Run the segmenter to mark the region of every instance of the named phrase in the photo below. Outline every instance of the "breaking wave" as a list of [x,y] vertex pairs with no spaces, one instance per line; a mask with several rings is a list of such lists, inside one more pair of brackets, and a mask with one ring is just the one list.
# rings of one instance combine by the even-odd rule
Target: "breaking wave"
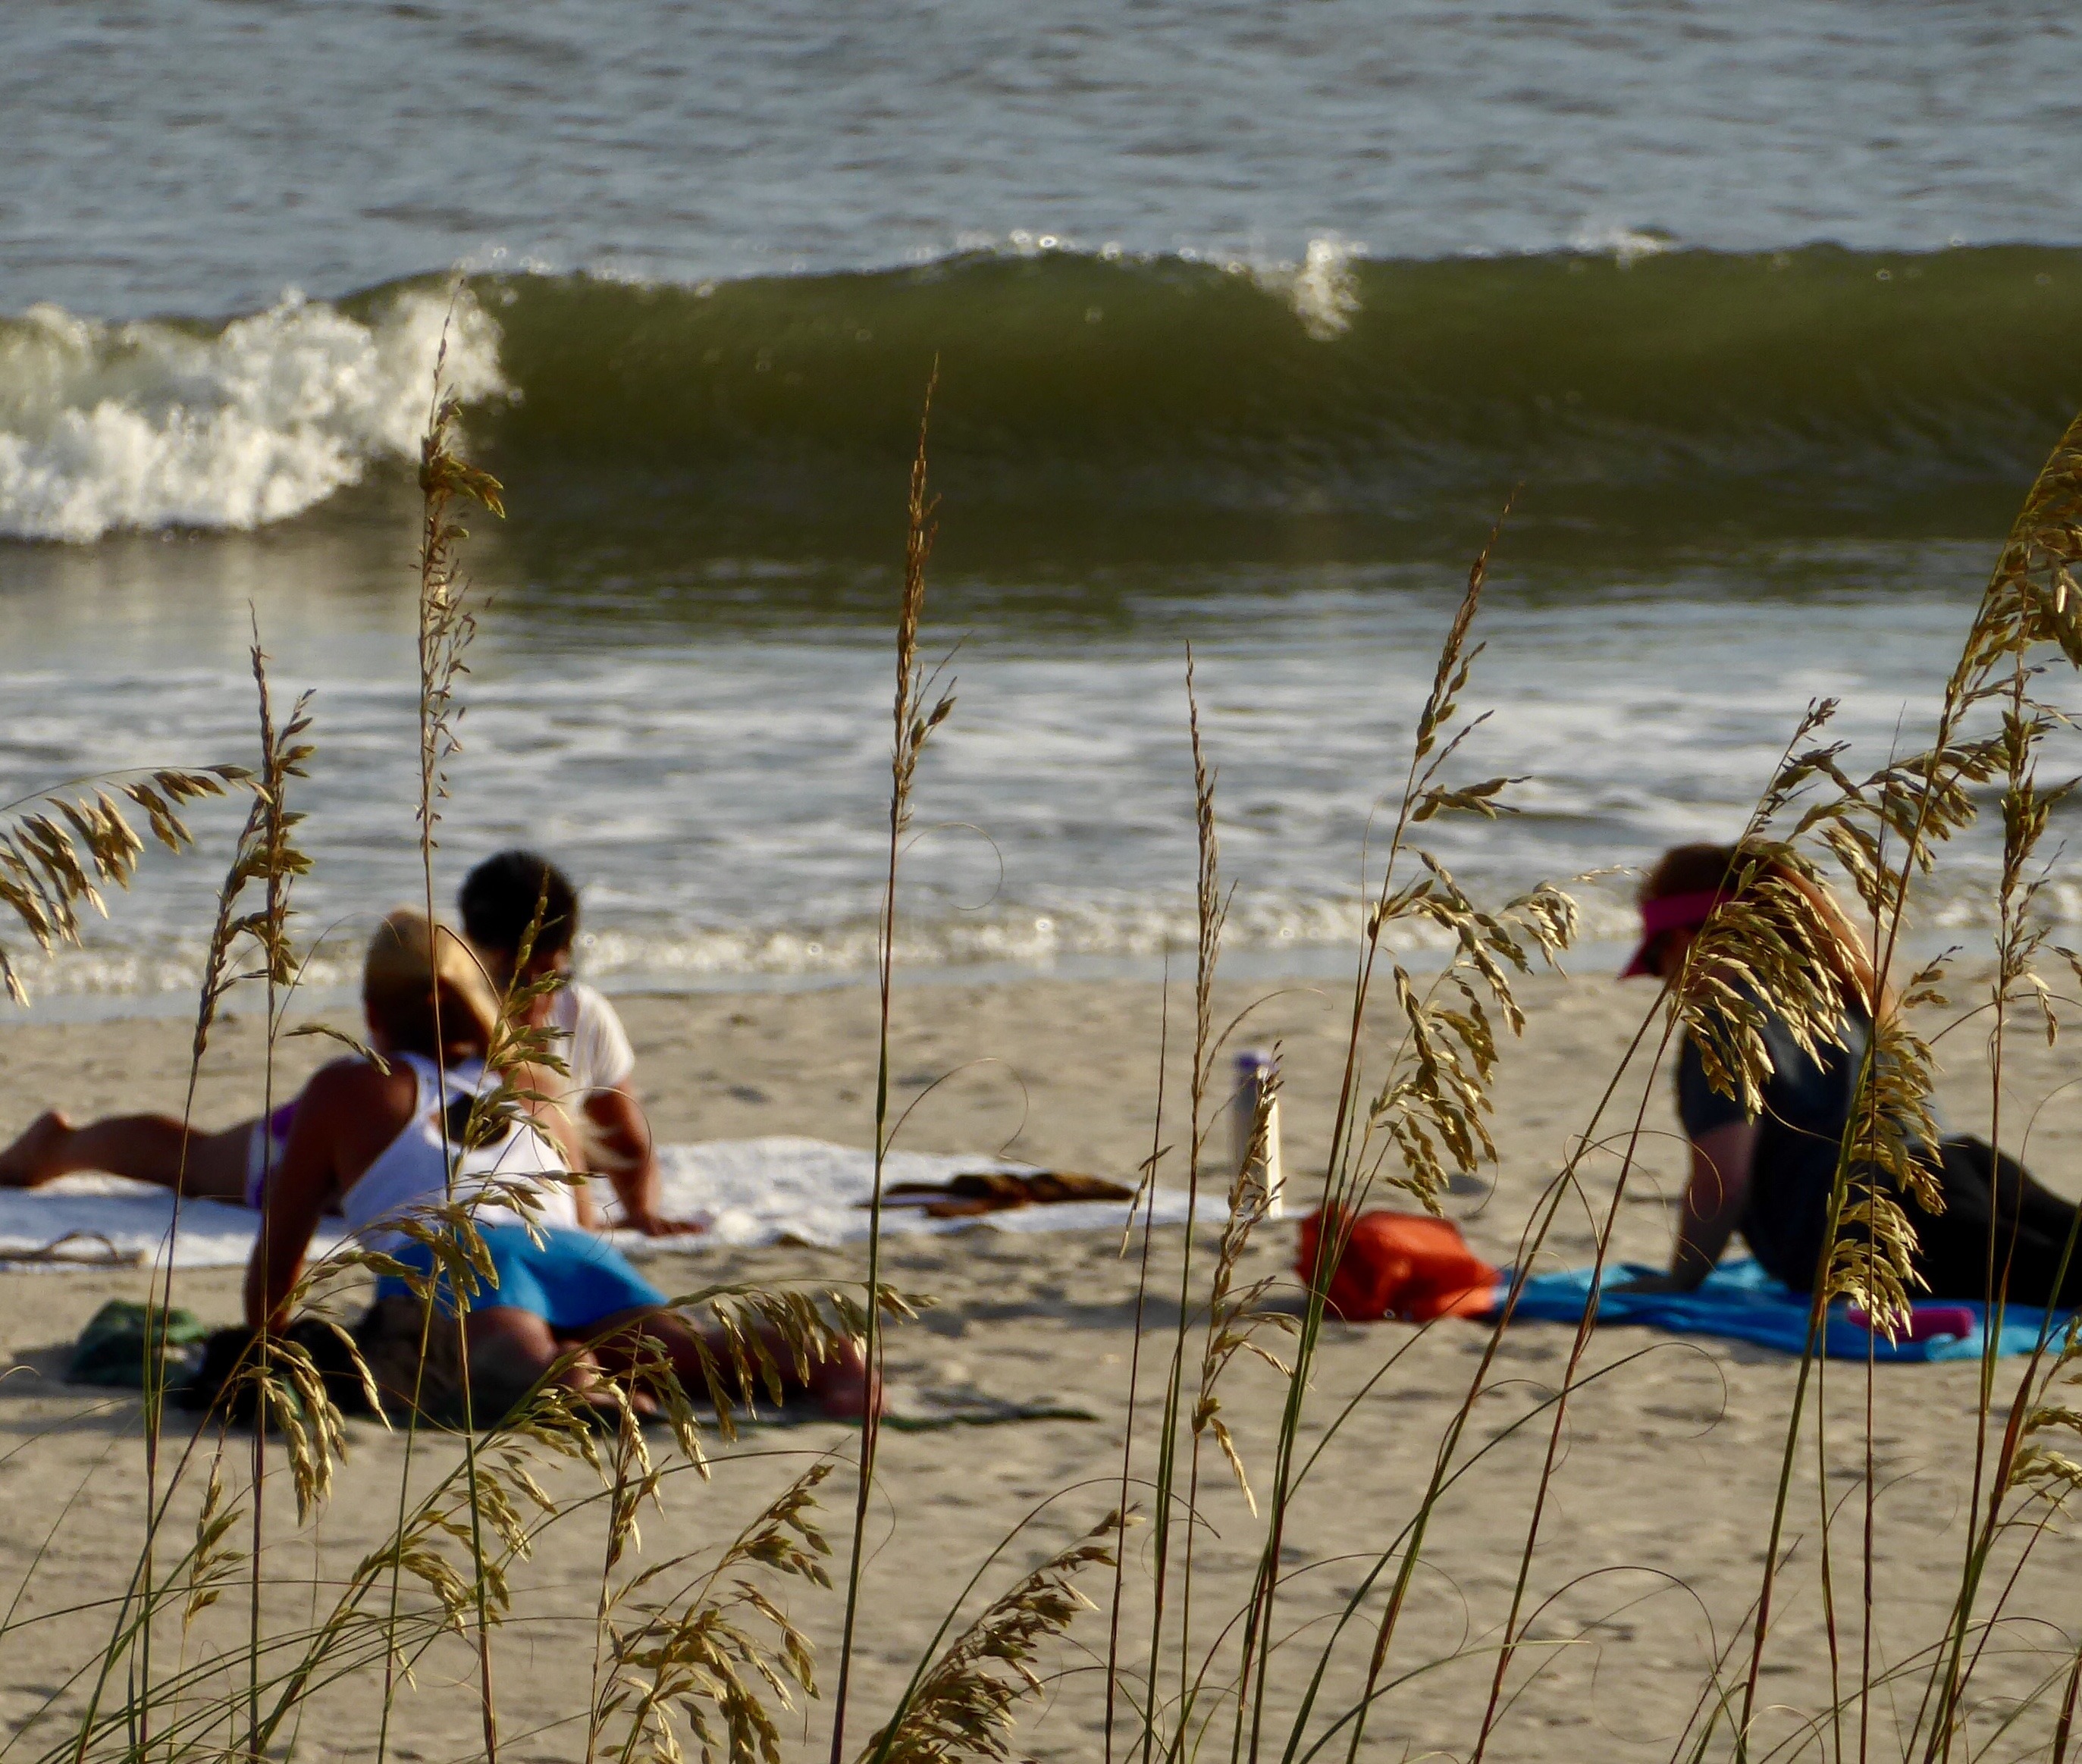
[[[249,528],[294,517],[360,478],[373,460],[411,455],[425,420],[431,373],[449,309],[445,294],[409,287],[376,302],[365,318],[290,293],[271,309],[213,329],[182,322],[100,323],[44,305],[0,324],[0,536],[89,542],[116,528]],[[449,369],[457,391],[478,401],[502,390],[495,328],[470,299],[458,303],[449,335]]]
[[[1675,520],[1706,506],[1765,521],[1793,505],[1858,508],[1986,492],[2012,501],[2082,398],[2082,250],[2025,246],[1887,255],[1825,246],[1751,255],[1675,249],[1657,236],[1616,231],[1543,256],[1397,261],[1321,238],[1295,263],[1040,248],[971,252],[908,267],[676,285],[580,276],[478,275],[458,314],[450,355],[476,438],[528,507],[570,485],[584,507],[666,486],[783,533],[808,508],[883,507],[915,442],[919,394],[936,360],[935,465],[968,507],[1027,505],[1063,523],[1209,510],[1420,513],[1444,496],[1491,498],[1519,481],[1537,495]],[[47,307],[0,322],[0,535],[88,541],[116,528],[246,528],[293,517],[414,444],[446,300],[445,286],[420,279],[327,304],[294,297],[232,322],[93,323]]]

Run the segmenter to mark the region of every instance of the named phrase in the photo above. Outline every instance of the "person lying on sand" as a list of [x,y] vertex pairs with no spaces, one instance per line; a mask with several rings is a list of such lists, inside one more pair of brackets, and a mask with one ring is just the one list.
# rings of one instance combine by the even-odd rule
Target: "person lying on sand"
[[[1624,975],[1654,975],[1669,986],[1680,981],[1693,939],[1718,907],[1738,900],[1781,918],[1788,942],[1818,952],[1846,1002],[1835,1038],[1810,1058],[1796,1042],[1783,1015],[1764,998],[1762,1032],[1772,1066],[1759,1115],[1712,1088],[1700,1049],[1688,1033],[1680,1050],[1676,1076],[1678,1110],[1690,1147],[1690,1166],[1670,1273],[1624,1282],[1618,1290],[1690,1292],[1706,1278],[1738,1230],[1765,1270],[1798,1293],[1810,1293],[1823,1264],[1831,1189],[1875,1016],[1896,1007],[1878,982],[1863,937],[1825,883],[1771,856],[1699,844],[1671,849],[1654,866],[1640,893],[1644,936]],[[1933,1215],[1907,1194],[1896,1194],[1920,1240],[1915,1264],[1930,1297],[1987,1299],[1993,1231],[1993,1267],[2008,1270],[2008,1299],[2030,1306],[2082,1304],[2082,1244],[2063,1280],[2060,1269],[2076,1222],[2076,1208],[1976,1140],[1947,1138],[1925,1151],[1945,1197],[1945,1210]]]
[[[335,1203],[358,1239],[428,1278],[437,1272],[434,1249],[394,1228],[414,1211],[483,1196],[496,1184],[522,1188],[531,1200],[527,1223],[515,1205],[480,1200],[472,1215],[494,1276],[473,1299],[464,1328],[474,1389],[490,1390],[501,1410],[547,1373],[563,1354],[581,1350],[561,1376],[580,1389],[627,1369],[640,1345],[664,1353],[688,1389],[702,1389],[701,1336],[612,1245],[580,1227],[560,1114],[552,1102],[531,1102],[495,1141],[461,1151],[449,1168],[477,1096],[496,1080],[485,1063],[499,1005],[478,960],[455,934],[406,909],[385,919],[369,945],[362,989],[371,1047],[385,1063],[356,1056],[331,1063],[314,1076],[299,1100],[280,1166],[263,1194],[263,1219],[244,1284],[247,1327],[284,1329],[314,1231]],[[858,1414],[864,1390],[858,1352],[816,1368],[810,1393],[832,1415]],[[379,1278],[377,1302],[412,1295],[402,1278]]]
[[[462,884],[457,901],[466,935],[483,960],[494,986],[503,991],[557,976],[562,983],[531,1004],[531,1023],[554,1030],[554,1050],[567,1071],[542,1075],[545,1085],[558,1093],[578,1126],[584,1167],[613,1182],[626,1225],[655,1237],[700,1231],[702,1223],[663,1215],[659,1172],[650,1127],[631,1086],[636,1057],[613,1006],[596,989],[570,976],[580,916],[576,890],[557,866],[533,852],[516,849],[500,852],[474,868]],[[532,924],[536,928],[528,962],[519,972],[518,954]]]
[[[178,1191],[188,1198],[218,1200],[259,1209],[272,1171],[279,1168],[301,1098],[291,1098],[267,1115],[217,1130],[196,1130],[162,1112],[110,1116],[76,1126],[58,1109],[41,1114],[0,1156],[0,1186],[35,1187],[78,1171],[103,1172]],[[703,1229],[698,1222],[668,1219],[661,1211],[659,1172],[648,1126],[629,1085],[635,1062],[627,1037],[610,1004],[593,988],[569,979],[554,994],[535,1002],[534,1013],[559,1029],[557,1051],[569,1074],[542,1073],[544,1087],[561,1096],[580,1121],[580,1166],[606,1177],[615,1188],[626,1224],[649,1236],[681,1235]],[[523,983],[568,971],[579,916],[575,891],[559,871],[532,853],[508,851],[485,861],[470,874],[461,892],[465,926],[495,987],[512,983],[517,948],[548,885],[548,907]],[[589,1194],[579,1196],[581,1224],[598,1224]]]
[[76,1172],[103,1172],[178,1191],[188,1198],[207,1198],[259,1208],[269,1170],[277,1165],[299,1101],[292,1098],[262,1118],[250,1118],[213,1132],[186,1126],[179,1118],[162,1113],[111,1116],[76,1127],[62,1111],[43,1112],[0,1155],[0,1187],[33,1188]]

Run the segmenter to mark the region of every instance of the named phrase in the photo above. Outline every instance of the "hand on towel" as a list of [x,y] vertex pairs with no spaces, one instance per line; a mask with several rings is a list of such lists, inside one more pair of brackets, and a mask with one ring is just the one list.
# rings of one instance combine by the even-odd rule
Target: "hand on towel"
[[1603,1289],[1614,1294],[1644,1295],[1672,1295],[1688,1293],[1696,1290],[1696,1285],[1680,1282],[1669,1273],[1640,1274],[1623,1282],[1613,1282]]

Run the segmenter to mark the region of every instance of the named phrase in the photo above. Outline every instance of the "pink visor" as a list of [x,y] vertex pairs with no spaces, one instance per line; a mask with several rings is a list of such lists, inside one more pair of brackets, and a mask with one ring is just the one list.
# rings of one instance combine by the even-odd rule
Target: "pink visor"
[[1716,907],[1734,896],[1723,890],[1705,890],[1665,896],[1643,903],[1641,907],[1643,930],[1643,939],[1621,972],[1622,979],[1653,973],[1650,958],[1657,940],[1671,930],[1696,930],[1704,924]]

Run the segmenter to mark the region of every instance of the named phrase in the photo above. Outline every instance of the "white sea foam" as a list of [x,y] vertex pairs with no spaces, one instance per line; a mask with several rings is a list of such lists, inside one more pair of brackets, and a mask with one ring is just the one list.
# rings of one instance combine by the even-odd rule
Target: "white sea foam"
[[[358,478],[373,458],[411,454],[425,419],[430,379],[448,304],[442,294],[419,289],[398,295],[366,324],[292,292],[269,310],[234,321],[213,335],[156,322],[107,325],[43,305],[0,325],[0,537],[88,542],[117,528],[249,528],[293,516]],[[497,326],[466,297],[458,305],[449,339],[449,373],[466,402],[500,393]]]
[[1332,236],[1312,238],[1299,264],[1288,262],[1253,266],[1251,272],[1259,285],[1289,305],[1308,335],[1317,341],[1331,341],[1347,332],[1361,304],[1353,262],[1364,253],[1363,245]]
[[[1144,972],[1193,947],[1198,928],[1190,899],[1060,901],[977,919],[913,919],[900,925],[896,960],[908,973],[988,969]],[[613,990],[695,989],[865,979],[875,971],[877,925],[863,917],[760,928],[615,925],[584,933],[578,954],[583,973]],[[38,1007],[192,999],[200,979],[203,950],[191,936],[147,933],[142,942],[117,945],[99,938],[87,949],[18,957],[16,965]],[[1225,954],[1270,972],[1288,960],[1309,972],[1359,949],[1364,913],[1356,898],[1313,899],[1283,892],[1239,893],[1224,930]],[[1639,934],[1632,874],[1615,874],[1568,885],[1579,909],[1578,941],[1591,946],[1628,945]],[[1922,935],[1976,949],[1991,920],[1987,893],[1966,880],[1919,897],[1916,926]],[[357,933],[323,941],[299,969],[306,1000],[352,997],[362,961]],[[1423,964],[1452,947],[1452,937],[1423,920],[1405,920],[1391,928],[1382,945],[1389,954]],[[2082,888],[2064,883],[2048,890],[2039,903],[2048,920],[2067,928],[2082,923]],[[1483,903],[1494,906],[1507,888],[1480,887]]]
[[[1217,265],[1232,275],[1247,277],[1266,293],[1288,305],[1311,339],[1329,342],[1345,334],[1362,305],[1355,265],[1365,254],[1365,245],[1332,234],[1311,238],[1300,260],[1272,259],[1180,246],[1170,255],[1181,263]],[[1162,262],[1164,253],[1128,253],[1117,242],[1106,242],[1094,254],[1084,242],[1069,235],[1017,229],[1005,235],[966,232],[957,236],[956,250],[988,250],[1027,259],[1057,252],[1097,255],[1102,262],[1119,262],[1125,256],[1143,262]]]
[[[1190,899],[1060,901],[976,919],[912,919],[899,929],[898,966],[912,975],[989,970],[1146,974],[1192,948],[1198,930]],[[583,973],[612,990],[728,988],[865,980],[875,971],[876,924],[864,917],[757,928],[615,925],[583,934],[578,955]],[[89,1015],[192,1007],[203,952],[192,936],[140,927],[128,943],[95,937],[87,949],[17,955],[16,965],[39,1010]],[[1224,931],[1225,955],[1258,972],[1319,972],[1358,949],[1363,916],[1356,898],[1312,899],[1283,893],[1239,894]],[[1976,874],[1920,893],[1914,923],[1918,951],[1955,944],[1977,956],[1991,928],[1990,897]],[[1630,944],[1639,933],[1630,874],[1570,884],[1579,908],[1578,943],[1608,948]],[[326,938],[299,968],[303,1014],[349,1008],[362,959],[358,935]],[[1425,922],[1406,920],[1392,928],[1382,946],[1390,955],[1423,966],[1452,947],[1452,938]],[[2039,899],[2046,922],[2068,933],[2082,921],[2082,886],[2062,882]],[[1486,905],[1509,890],[1490,886],[1478,890]],[[240,998],[236,1008],[257,1008],[258,999]]]
[[1667,235],[1654,229],[1642,229],[1616,223],[1588,224],[1579,229],[1570,242],[1574,249],[1585,253],[1610,254],[1623,268],[1643,258],[1660,255],[1675,248],[1675,242]]
[[[559,855],[586,888],[584,970],[612,987],[797,985],[871,975],[886,848],[886,659],[874,643],[646,623],[641,643],[559,623],[529,633],[506,614],[493,625],[498,663],[470,680],[470,742],[455,760],[443,827],[443,895],[476,857],[524,837]],[[1487,906],[1543,876],[1562,879],[1739,830],[1806,703],[1830,696],[1855,769],[1884,763],[1911,711],[1941,688],[1963,618],[1955,583],[1983,562],[1975,547],[1821,549],[1804,570],[1859,592],[1782,597],[1733,592],[1724,566],[1612,594],[1499,595],[1469,704],[1502,706],[1460,756],[1459,776],[1522,776],[1511,818],[1427,823],[1426,844]],[[903,968],[1153,974],[1194,946],[1193,827],[1173,625],[1144,638],[980,641],[963,657],[962,705],[921,774],[925,836],[907,854],[898,956]],[[1449,598],[1410,592],[1418,570],[1251,567],[1178,617],[1214,621],[1199,653],[1204,735],[1220,767],[1224,873],[1237,882],[1226,945],[1245,971],[1304,974],[1342,966],[1360,934],[1363,848],[1376,882],[1396,761],[1423,701]],[[102,587],[84,559],[16,557],[8,582],[44,575],[49,589],[0,596],[8,639],[0,676],[0,798],[66,777],[137,764],[242,757],[251,740],[243,612],[190,565],[151,594],[116,592],[133,559],[115,557]],[[420,886],[407,805],[417,788],[409,663],[389,627],[356,637],[300,573],[268,609],[280,681],[318,688],[321,757],[297,793],[314,872],[297,887],[301,936],[324,940],[306,983],[351,1001],[308,1007],[350,1021],[359,945],[376,913]],[[198,810],[199,856],[179,863],[156,853],[81,951],[14,950],[36,998],[81,1015],[194,996],[214,886],[240,813],[222,803]],[[1981,949],[2001,830],[1994,816],[1956,842],[1916,904],[1918,930]],[[1587,941],[1623,943],[1636,928],[1629,877],[1605,873],[1579,888]],[[2071,944],[2082,889],[2055,888],[2040,900]],[[1865,583],[1910,582],[1876,627]],[[236,541],[193,552],[214,573],[255,549]],[[1415,925],[1397,928],[1396,949],[1430,959]]]
[[[1199,928],[1190,897],[1115,897],[1102,899],[1056,899],[986,913],[909,918],[900,925],[896,958],[906,970],[1006,966],[1045,971],[1059,962],[1090,959],[1144,965],[1194,945]],[[736,979],[765,982],[863,978],[874,972],[879,951],[877,920],[864,916],[757,927],[620,925],[583,933],[578,954],[586,975],[621,987],[722,986]],[[185,928],[136,927],[126,941],[97,934],[85,949],[16,953],[15,966],[34,1000],[192,996],[200,979],[204,949]],[[1313,897],[1285,890],[1241,891],[1233,901],[1224,941],[1230,953],[1292,954],[1357,948],[1364,916],[1356,896]],[[360,920],[352,931],[322,940],[300,965],[300,986],[314,996],[351,992],[360,973]],[[1636,916],[1621,886],[1579,890],[1586,941],[1621,941],[1633,933]],[[1453,940],[1428,921],[1408,920],[1392,928],[1384,946],[1404,954],[1445,950]]]

